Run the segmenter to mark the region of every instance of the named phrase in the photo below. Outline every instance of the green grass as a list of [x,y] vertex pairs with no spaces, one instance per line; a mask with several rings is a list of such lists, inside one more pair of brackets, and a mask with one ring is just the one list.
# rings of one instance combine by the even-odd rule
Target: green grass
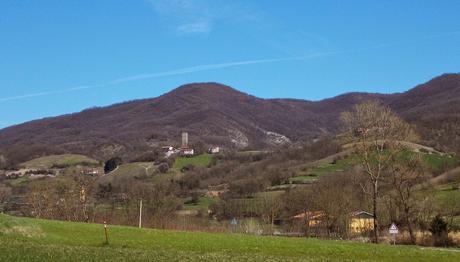
[[[450,206],[456,203],[460,198],[460,183],[450,183],[436,186],[431,188],[426,188],[418,192],[423,196],[427,196],[432,197],[433,200],[438,212],[443,215],[448,215],[447,211],[450,210]],[[453,225],[456,230],[460,230],[460,216],[454,217]]]
[[357,157],[352,155],[341,159],[339,159],[333,163],[328,163],[322,164],[312,168],[306,169],[306,175],[303,175],[290,178],[290,181],[294,183],[310,183],[317,180],[321,176],[330,173],[341,172],[346,170],[352,167],[358,163]]
[[107,183],[116,181],[117,179],[124,178],[132,178],[136,177],[142,179],[143,183],[154,184],[161,183],[173,179],[177,179],[184,175],[177,170],[173,169],[168,170],[167,173],[163,174],[158,173],[158,166],[156,166],[152,163],[146,162],[134,162],[120,165],[119,167],[107,175],[100,178],[99,181]]
[[[318,166],[306,169],[306,170],[298,173],[302,175],[290,178],[290,181],[294,183],[310,183],[317,180],[320,176],[331,173],[341,172],[351,168],[356,165],[359,164],[359,160],[356,155],[350,155],[346,157],[338,160],[333,163],[327,163],[319,165]],[[423,161],[432,171],[437,172],[441,171],[445,166],[452,168],[459,164],[457,159],[448,155],[417,153],[421,155]],[[417,154],[412,151],[404,150],[401,154],[400,158],[403,159],[409,158],[413,154]]]
[[10,180],[8,180],[5,182],[12,186],[15,187],[27,182],[29,182],[29,178],[27,176],[23,176],[21,177],[20,177],[16,179]]
[[356,158],[352,157],[346,157],[346,158],[338,160],[334,163],[327,164],[321,165],[315,168],[311,169],[309,173],[314,175],[319,176],[330,173],[339,172],[343,171],[357,164]]
[[83,155],[73,154],[64,154],[62,155],[53,155],[37,158],[26,162],[20,165],[21,167],[28,168],[41,168],[45,169],[50,168],[54,165],[67,166],[74,166],[80,164],[88,165],[87,164],[93,165],[97,165],[100,163],[96,160]]
[[453,219],[453,227],[457,229],[460,229],[460,216],[455,216]]
[[446,184],[434,187],[433,189],[429,190],[433,195],[435,201],[440,205],[441,205],[446,202],[456,198],[458,199],[460,196],[460,189],[457,188],[460,186],[458,183],[448,183],[450,184]]
[[147,175],[151,175],[155,169],[146,165],[147,163],[135,162],[137,163],[131,163],[123,164],[119,166],[113,171],[109,174],[112,176],[121,176],[125,175],[134,176]]
[[442,170],[446,165],[448,168],[452,168],[458,165],[458,161],[456,158],[448,156],[449,155],[429,154],[423,154],[422,157],[423,160],[433,171],[438,172]]
[[215,198],[207,197],[200,197],[198,202],[196,203],[188,203],[184,204],[184,209],[208,209],[210,205],[211,205],[216,202],[216,200]]
[[180,170],[184,167],[188,165],[201,166],[205,167],[209,165],[211,163],[213,156],[210,154],[201,154],[203,155],[199,155],[191,157],[180,157],[176,158],[174,166],[175,169]]
[[333,241],[299,238],[263,237],[235,234],[219,234],[152,230],[115,226],[108,226],[109,244],[104,245],[104,231],[102,225],[42,220],[26,218],[17,218],[4,215],[0,215],[0,261],[460,261],[460,253],[455,250],[425,249],[413,246],[397,246],[365,244],[343,241]]

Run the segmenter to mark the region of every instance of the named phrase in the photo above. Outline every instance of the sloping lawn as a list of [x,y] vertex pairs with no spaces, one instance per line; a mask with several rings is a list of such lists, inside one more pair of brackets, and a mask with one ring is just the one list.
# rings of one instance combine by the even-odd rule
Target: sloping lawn
[[98,166],[99,162],[96,160],[83,155],[75,154],[65,154],[61,155],[53,155],[37,158],[26,162],[20,165],[21,167],[28,168],[41,168],[45,169],[50,168],[54,166],[64,166],[85,165]]
[[176,160],[174,166],[177,170],[181,170],[184,167],[188,165],[201,166],[205,167],[209,165],[211,163],[213,155],[209,154],[201,154],[203,155],[199,155],[191,157],[180,157],[176,158]]
[[0,261],[460,261],[460,253],[455,250],[427,249],[411,246],[397,246],[365,244],[343,241],[330,241],[300,238],[264,237],[235,234],[219,234],[154,230],[115,226],[108,226],[109,244],[104,244],[104,233],[103,226],[99,224],[89,224],[10,217],[5,215],[0,215]]
[[184,205],[184,209],[208,209],[210,205],[212,205],[216,200],[215,198],[207,197],[200,197],[197,203],[185,203]]

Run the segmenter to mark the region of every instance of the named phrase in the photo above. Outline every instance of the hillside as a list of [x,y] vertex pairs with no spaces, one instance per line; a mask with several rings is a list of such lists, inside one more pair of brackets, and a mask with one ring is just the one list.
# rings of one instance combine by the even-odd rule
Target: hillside
[[389,105],[405,119],[416,126],[419,132],[424,140],[425,144],[439,148],[445,151],[455,151],[460,154],[460,74],[448,74],[435,78],[402,94],[396,99],[389,102]]
[[87,157],[83,155],[71,154],[66,154],[62,155],[54,155],[46,156],[34,159],[21,164],[20,167],[31,169],[49,169],[55,167],[62,167],[69,166],[82,165],[86,166],[91,165],[97,166],[99,163],[95,160]]
[[104,244],[104,230],[102,224],[89,224],[21,218],[0,215],[0,261],[59,261],[72,259],[78,261],[179,261],[321,261],[341,261],[348,260],[371,261],[434,261],[459,261],[460,253],[455,250],[446,250],[424,248],[412,246],[398,246],[362,244],[344,241],[333,241],[299,238],[263,237],[234,234],[216,234],[154,230],[115,226],[108,225],[108,232],[109,244]]
[[180,132],[189,131],[191,144],[214,144],[237,148],[271,148],[290,143],[310,141],[321,136],[333,135],[339,132],[339,114],[349,109],[355,104],[369,100],[377,100],[392,107],[396,112],[415,125],[422,135],[425,144],[453,152],[460,147],[460,128],[458,124],[460,120],[460,74],[448,74],[436,78],[404,93],[387,95],[360,93],[350,93],[316,102],[290,99],[261,99],[238,91],[230,87],[215,83],[201,83],[185,85],[159,97],[116,104],[108,107],[88,109],[78,113],[28,122],[0,130],[0,164],[17,163],[48,154],[78,153],[94,157],[100,161],[114,155],[121,155],[129,158],[139,153],[167,144],[179,144]]

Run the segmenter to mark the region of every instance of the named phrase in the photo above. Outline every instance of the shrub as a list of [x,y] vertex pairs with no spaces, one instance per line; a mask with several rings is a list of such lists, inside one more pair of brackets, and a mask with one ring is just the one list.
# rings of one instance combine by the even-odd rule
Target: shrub
[[165,173],[169,170],[170,167],[169,166],[167,163],[161,163],[158,167],[159,172],[164,174]]
[[450,241],[448,235],[448,225],[446,221],[439,215],[435,216],[437,217],[434,217],[430,224],[430,226],[429,230],[432,234],[433,240],[433,245],[436,246],[448,246],[450,245]]
[[192,164],[189,164],[185,166],[181,169],[181,172],[185,172],[194,170],[195,168],[196,167]]
[[122,162],[121,158],[119,157],[115,157],[106,161],[104,167],[104,171],[106,174],[116,169]]
[[191,193],[191,199],[185,202],[187,204],[198,204],[198,203],[200,199],[200,194],[198,192],[195,192]]

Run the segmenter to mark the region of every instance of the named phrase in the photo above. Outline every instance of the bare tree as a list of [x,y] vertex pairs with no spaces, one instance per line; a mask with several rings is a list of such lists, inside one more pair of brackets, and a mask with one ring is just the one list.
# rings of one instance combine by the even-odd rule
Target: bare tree
[[402,212],[404,221],[408,228],[411,241],[411,243],[415,244],[416,239],[414,231],[414,222],[418,219],[419,201],[419,195],[415,194],[423,182],[427,181],[428,177],[425,171],[423,162],[421,160],[419,155],[412,154],[407,158],[401,156],[396,160],[397,162],[393,164],[390,173],[391,175],[389,183],[396,195],[395,200],[396,200],[396,204]]
[[362,193],[358,190],[355,190],[353,183],[350,183],[352,174],[344,172],[339,174],[329,174],[321,177],[318,182],[312,190],[315,197],[315,202],[314,204],[317,210],[322,212],[324,216],[322,219],[323,226],[327,237],[346,238],[349,234],[349,217],[352,211],[355,211],[358,206],[358,202],[357,200]]
[[3,206],[3,205],[11,195],[12,191],[11,188],[3,184],[0,184],[0,212],[2,212],[4,207]]
[[94,209],[91,202],[93,201],[92,196],[92,191],[94,190],[95,180],[92,176],[76,176],[74,177],[76,189],[79,193],[79,220],[86,222],[90,221],[90,214],[94,212]]
[[275,195],[270,195],[267,193],[262,196],[259,204],[261,205],[261,214],[262,218],[265,223],[270,225],[270,228],[273,233],[275,219],[280,215],[282,208],[282,204],[281,197]]
[[28,205],[24,206],[23,211],[27,214],[38,218],[59,219],[70,221],[88,221],[88,192],[86,187],[82,187],[77,180],[60,180],[44,179],[39,181],[35,181],[27,186],[27,192],[25,195],[25,199]]
[[289,218],[299,214],[305,214],[301,222],[301,229],[307,237],[310,235],[310,227],[308,214],[315,210],[314,204],[316,199],[316,195],[311,191],[313,190],[303,187],[298,187],[289,190],[284,194],[282,196],[283,208],[285,213]]
[[27,192],[25,198],[28,205],[24,207],[24,212],[30,216],[38,218],[45,218],[54,219],[55,206],[58,201],[59,200],[54,192],[53,186],[49,183],[30,183],[27,188]]
[[404,141],[414,137],[411,127],[405,122],[392,112],[390,108],[382,106],[375,102],[366,102],[355,106],[351,111],[342,113],[341,119],[346,131],[346,137],[354,147],[356,152],[359,157],[368,181],[370,185],[370,191],[364,185],[362,189],[372,197],[374,228],[374,242],[378,243],[379,229],[378,219],[379,215],[378,209],[379,187],[382,181],[384,172],[391,164],[396,156],[402,149],[402,145],[399,141]]

